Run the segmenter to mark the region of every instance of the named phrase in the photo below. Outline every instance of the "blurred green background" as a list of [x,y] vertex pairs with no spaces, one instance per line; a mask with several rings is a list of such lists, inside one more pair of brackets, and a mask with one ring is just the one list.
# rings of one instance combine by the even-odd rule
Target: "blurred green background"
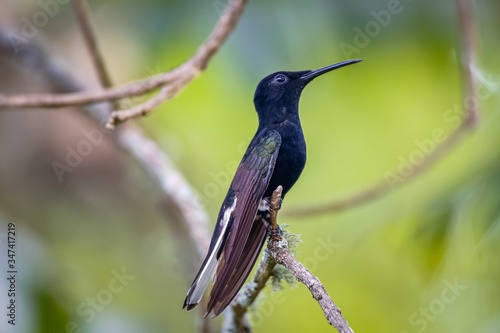
[[[427,173],[397,187],[386,196],[341,213],[298,218],[286,214],[292,210],[342,198],[382,181],[408,161],[435,149],[434,132],[451,133],[459,122],[464,103],[460,84],[458,19],[454,1],[402,1],[391,16],[381,16],[395,1],[255,1],[250,0],[239,25],[205,72],[174,99],[137,123],[162,146],[200,195],[213,223],[234,170],[230,166],[238,161],[258,126],[252,102],[254,90],[260,79],[273,71],[313,69],[348,58],[363,58],[365,62],[321,77],[304,90],[300,106],[302,123],[308,146],[308,162],[302,176],[284,203],[280,222],[290,224],[289,230],[303,236],[296,255],[322,282],[356,332],[500,332],[500,125],[498,83],[499,79],[499,1],[475,1],[476,34],[481,115],[478,127]],[[0,253],[6,253],[7,222],[17,224],[18,306],[16,327],[6,324],[6,254],[2,259],[0,332],[195,332],[199,315],[180,309],[198,265],[192,246],[162,200],[158,187],[133,159],[118,150],[109,137],[59,182],[50,165],[54,161],[64,162],[67,146],[73,147],[82,139],[81,128],[97,128],[76,110],[0,111]],[[117,85],[169,69],[189,58],[214,26],[226,1],[153,1],[110,0],[90,2],[101,47]],[[255,332],[332,332],[320,309],[304,286],[298,285],[273,294],[268,288],[251,314]],[[57,12],[28,42],[40,45],[79,79],[94,87],[95,79],[69,4],[61,3]],[[0,56],[0,86],[2,93],[45,92],[43,79],[35,70],[16,67],[10,58]],[[38,1],[1,1],[0,23],[18,32],[24,21],[43,9]],[[220,331],[221,317],[212,321],[213,331]],[[115,280],[123,271],[129,280]],[[92,306],[93,297],[104,301]],[[358,36],[368,28],[369,37]]]

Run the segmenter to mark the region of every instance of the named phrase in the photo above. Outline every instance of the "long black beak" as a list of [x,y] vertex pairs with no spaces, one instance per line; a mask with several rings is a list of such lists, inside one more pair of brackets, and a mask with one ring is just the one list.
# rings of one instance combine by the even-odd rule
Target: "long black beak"
[[347,60],[323,67],[319,69],[310,71],[306,73],[301,76],[301,79],[307,82],[311,81],[315,78],[321,75],[336,69],[353,64],[357,63],[362,61],[362,59],[350,59],[352,60]]

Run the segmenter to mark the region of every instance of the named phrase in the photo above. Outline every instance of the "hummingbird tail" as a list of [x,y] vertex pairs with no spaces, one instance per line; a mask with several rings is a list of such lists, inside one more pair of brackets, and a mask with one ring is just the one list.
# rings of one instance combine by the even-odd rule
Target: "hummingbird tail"
[[227,262],[223,253],[220,258],[220,264],[215,277],[207,308],[207,313],[204,315],[212,318],[219,315],[232,301],[236,296],[250,273],[264,244],[266,237],[266,225],[262,218],[256,218],[251,228],[249,236],[243,246],[243,250],[242,255],[237,258],[231,259]]
[[185,308],[189,311],[195,308],[199,304],[208,285],[214,274],[219,261],[220,250],[224,243],[226,238],[227,238],[228,228],[231,223],[231,215],[235,208],[237,200],[235,199],[231,206],[226,209],[222,215],[222,217],[218,223],[221,228],[220,232],[213,234],[217,237],[212,240],[209,251],[203,263],[188,292],[183,305],[183,309]]

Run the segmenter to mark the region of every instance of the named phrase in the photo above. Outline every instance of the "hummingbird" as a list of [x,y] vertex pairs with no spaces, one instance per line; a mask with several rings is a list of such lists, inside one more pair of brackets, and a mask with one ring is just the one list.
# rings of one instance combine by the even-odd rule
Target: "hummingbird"
[[188,292],[183,305],[189,311],[198,305],[210,281],[213,277],[212,287],[205,315],[213,318],[223,312],[236,296],[250,273],[264,244],[270,221],[270,199],[274,190],[282,185],[282,200],[298,179],[302,172],[306,162],[306,146],[299,117],[299,100],[304,87],[317,77],[336,69],[360,62],[362,59],[352,59],[326,66],[316,70],[294,71],[283,71],[270,74],[260,81],[254,94],[254,104],[258,115],[259,125],[256,133],[249,145],[237,169],[219,213],[208,252]]

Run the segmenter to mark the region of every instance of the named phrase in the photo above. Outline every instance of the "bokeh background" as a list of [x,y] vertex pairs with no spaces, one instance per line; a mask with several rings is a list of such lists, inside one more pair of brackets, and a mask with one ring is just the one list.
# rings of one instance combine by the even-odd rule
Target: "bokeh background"
[[[308,146],[308,163],[301,178],[285,200],[280,220],[303,237],[296,254],[324,284],[356,332],[468,332],[489,333],[500,332],[500,140],[499,59],[500,4],[494,0],[474,2],[481,117],[477,127],[426,173],[414,179],[402,177],[386,196],[343,212],[298,218],[291,215],[292,208],[308,207],[357,193],[385,179],[434,149],[436,131],[449,135],[460,121],[463,108],[459,63],[460,39],[455,1],[400,1],[397,13],[380,18],[378,13],[394,6],[394,1],[270,1],[250,1],[237,28],[206,70],[177,97],[137,123],[171,156],[174,163],[200,195],[213,224],[237,162],[258,125],[252,102],[255,87],[261,78],[274,71],[312,69],[348,58],[364,58],[364,62],[321,77],[305,89],[300,105],[301,118]],[[110,134],[60,183],[51,166],[54,161],[64,162],[68,147],[74,147],[84,138],[80,130],[98,127],[78,109],[50,110],[0,110],[0,268],[1,332],[195,332],[199,315],[181,310],[182,303],[199,263],[177,217],[155,183],[136,161],[116,147]],[[123,83],[170,69],[190,57],[215,24],[226,1],[108,0],[90,2],[99,41],[115,83]],[[272,294],[269,287],[251,314],[255,332],[332,332],[323,315],[305,287],[299,284]],[[60,0],[56,13],[26,43],[38,45],[88,87],[98,86],[69,3]],[[49,91],[37,64],[25,69],[11,55],[1,54],[0,59],[0,88],[3,93],[29,93]],[[8,222],[17,224],[17,326],[7,325],[6,235]],[[51,1],[1,0],[0,28],[20,35],[22,26]],[[219,331],[221,317],[212,321],[213,331]],[[371,35],[364,39],[358,35],[368,27]],[[128,278],[115,280],[121,273]]]

